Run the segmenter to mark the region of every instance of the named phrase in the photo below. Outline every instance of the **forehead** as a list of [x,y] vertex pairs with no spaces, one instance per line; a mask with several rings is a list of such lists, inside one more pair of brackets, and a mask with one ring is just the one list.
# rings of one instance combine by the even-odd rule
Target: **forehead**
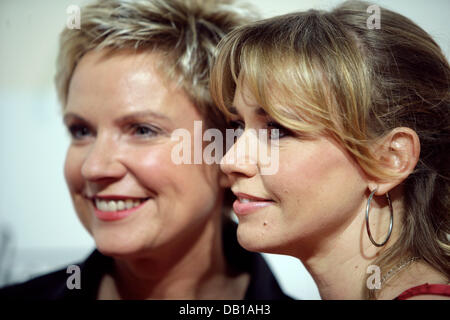
[[65,111],[82,112],[94,110],[109,116],[130,111],[138,111],[149,110],[159,112],[176,119],[180,114],[191,115],[196,117],[200,116],[197,110],[186,93],[167,77],[161,73],[159,66],[162,58],[159,54],[146,52],[138,53],[131,51],[120,51],[113,54],[103,51],[92,51],[85,55],[75,69],[69,88],[68,100]]
[[229,107],[228,110],[231,114],[236,115],[243,114],[250,111],[253,115],[264,117],[268,114],[263,105],[255,96],[246,81],[244,76],[240,75],[236,84],[236,88],[232,106]]
[[255,96],[252,92],[248,83],[245,78],[241,73],[238,78],[236,82],[236,89],[234,94],[233,103],[233,107],[229,109],[238,109],[242,107],[251,107],[255,108],[259,107],[258,101]]

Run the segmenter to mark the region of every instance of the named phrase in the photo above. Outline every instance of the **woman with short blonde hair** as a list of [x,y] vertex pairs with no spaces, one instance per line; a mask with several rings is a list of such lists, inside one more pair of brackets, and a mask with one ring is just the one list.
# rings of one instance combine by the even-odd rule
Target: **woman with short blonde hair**
[[183,129],[195,138],[197,121],[202,122],[204,131],[210,126],[223,130],[225,122],[222,115],[215,110],[209,91],[209,69],[216,53],[216,44],[227,32],[249,20],[248,16],[238,11],[231,1],[221,0],[100,0],[82,8],[80,29],[62,31],[56,78],[56,84],[64,115],[64,123],[71,137],[64,168],[65,177],[75,209],[81,222],[95,241],[96,249],[79,267],[81,282],[76,288],[68,288],[66,269],[0,291],[1,297],[25,299],[287,299],[261,256],[246,252],[236,243],[233,223],[223,217],[226,181],[217,164],[175,163],[171,155],[176,143],[172,137],[174,130]]

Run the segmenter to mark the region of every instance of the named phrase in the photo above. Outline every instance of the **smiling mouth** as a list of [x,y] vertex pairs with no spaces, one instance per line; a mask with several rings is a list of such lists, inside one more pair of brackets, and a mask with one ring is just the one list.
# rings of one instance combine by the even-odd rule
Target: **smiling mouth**
[[233,208],[235,213],[239,216],[246,215],[258,211],[263,208],[273,205],[275,203],[273,200],[262,198],[244,193],[236,192],[235,194],[237,198],[233,204]]
[[244,203],[259,202],[272,202],[274,201],[268,200],[255,200],[247,198],[239,197],[237,197],[237,198],[240,203]]
[[243,203],[258,202],[273,202],[273,200],[259,197],[258,196],[250,195],[245,193],[239,192],[233,192],[237,198],[239,202]]
[[96,197],[92,199],[94,205],[97,210],[105,212],[115,212],[128,210],[139,207],[141,205],[146,201],[151,198],[131,199],[107,199]]

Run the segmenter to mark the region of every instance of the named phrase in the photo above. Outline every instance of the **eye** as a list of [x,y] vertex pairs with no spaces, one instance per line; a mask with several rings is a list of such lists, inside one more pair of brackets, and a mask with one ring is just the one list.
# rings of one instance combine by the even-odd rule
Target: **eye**
[[133,135],[139,136],[142,137],[149,137],[156,136],[160,131],[161,130],[153,126],[146,124],[135,124],[131,126]]
[[90,129],[86,125],[78,124],[73,124],[68,127],[68,129],[72,138],[75,140],[81,140],[92,134]]
[[267,124],[267,128],[269,131],[269,138],[273,140],[278,139],[280,139],[284,137],[292,135],[291,134],[291,132],[289,130],[285,128],[281,125],[273,121],[269,121]]
[[236,130],[240,129],[243,130],[245,129],[245,125],[242,121],[238,120],[233,120],[235,121],[230,121],[229,123],[229,127],[232,129]]
[[233,143],[236,143],[239,138],[243,133],[245,129],[245,123],[244,125],[243,121],[237,120],[233,120],[235,121],[230,121],[228,125],[232,130],[234,130],[233,136],[234,138]]

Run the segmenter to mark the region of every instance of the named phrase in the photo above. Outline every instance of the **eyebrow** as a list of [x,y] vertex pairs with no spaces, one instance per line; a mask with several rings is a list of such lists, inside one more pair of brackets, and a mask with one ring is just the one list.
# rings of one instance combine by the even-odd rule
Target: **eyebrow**
[[131,113],[123,116],[116,120],[115,122],[120,123],[129,122],[138,119],[143,118],[150,117],[165,121],[171,124],[172,124],[172,122],[170,118],[165,115],[162,114],[154,111],[148,110],[144,110],[146,111],[140,111]]
[[84,118],[76,114],[71,112],[68,112],[64,114],[63,119],[63,123],[67,125],[68,121],[73,118],[80,121],[84,121],[87,122]]
[[[257,115],[262,116],[267,116],[267,113],[263,108],[259,107],[254,111]],[[236,107],[235,106],[231,106],[228,111],[234,115],[240,115]]]
[[[141,111],[135,112],[122,116],[116,120],[114,121],[117,123],[124,123],[132,121],[138,119],[147,117],[151,117],[169,122],[170,124],[172,123],[170,119],[166,116],[160,113],[149,110],[144,110],[146,111]],[[88,121],[84,119],[84,118],[77,114],[72,112],[68,112],[64,115],[63,120],[63,121],[66,125],[71,118],[74,118],[80,121],[88,122]]]

